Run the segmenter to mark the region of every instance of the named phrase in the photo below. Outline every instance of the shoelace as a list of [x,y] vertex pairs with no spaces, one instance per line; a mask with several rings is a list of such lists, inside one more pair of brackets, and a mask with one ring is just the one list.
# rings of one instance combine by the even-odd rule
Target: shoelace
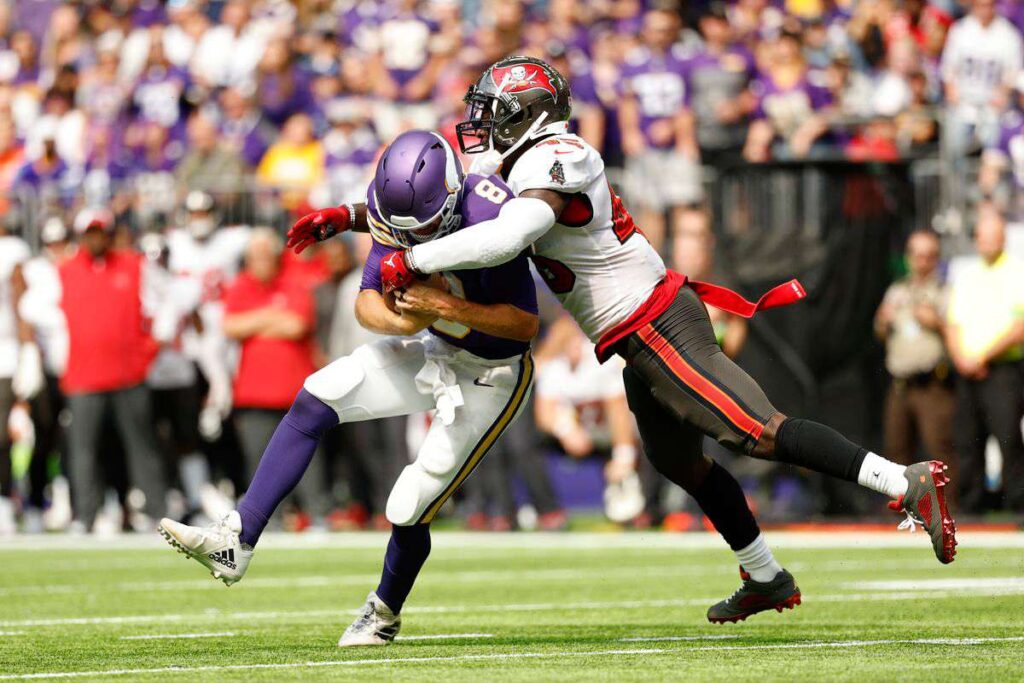
[[907,517],[898,524],[897,531],[902,530],[909,529],[910,533],[915,533],[918,526],[924,527],[924,522],[916,518],[909,512],[905,511]]
[[903,507],[903,496],[900,496],[897,500],[891,501],[888,505],[889,508],[897,512],[902,512],[907,516],[897,526],[897,531],[908,530],[912,533],[915,533],[918,526],[924,527],[924,521],[911,513],[911,511]]

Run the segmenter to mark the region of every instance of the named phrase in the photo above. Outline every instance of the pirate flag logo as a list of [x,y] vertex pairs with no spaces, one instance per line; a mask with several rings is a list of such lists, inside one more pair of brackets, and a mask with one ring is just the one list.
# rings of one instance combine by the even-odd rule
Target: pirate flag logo
[[561,161],[556,160],[550,169],[549,174],[552,181],[562,185],[565,185],[565,178],[564,171]]

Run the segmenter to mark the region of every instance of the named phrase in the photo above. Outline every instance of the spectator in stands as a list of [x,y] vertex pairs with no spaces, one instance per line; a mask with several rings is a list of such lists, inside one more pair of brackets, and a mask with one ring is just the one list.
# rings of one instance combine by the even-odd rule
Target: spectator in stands
[[698,26],[704,41],[703,49],[691,59],[688,69],[688,84],[690,99],[696,120],[696,133],[702,163],[718,169],[740,162],[749,116],[754,106],[754,99],[749,90],[749,84],[756,75],[756,68],[752,53],[735,41],[724,2],[712,2],[699,20]]
[[[995,199],[1005,172],[1009,171],[1011,175],[1011,187],[1017,190],[1014,194],[1018,200],[1013,207],[1015,214],[1020,208],[1020,188],[1024,187],[1024,109],[1021,105],[1024,101],[1024,71],[1015,80],[1013,93],[1018,106],[1003,115],[997,141],[985,149],[982,154],[979,176],[979,187],[984,198]],[[1008,204],[1001,192],[998,198],[1000,204]]]
[[219,132],[215,122],[207,114],[197,113],[192,116],[188,125],[188,150],[178,166],[176,176],[179,182],[189,190],[197,189],[210,192],[223,193],[239,192],[242,188],[244,165],[239,155],[219,140]]
[[975,148],[993,144],[998,133],[998,115],[1008,102],[1008,94],[1024,62],[1024,48],[1020,34],[1010,22],[996,13],[996,0],[972,0],[970,14],[954,23],[950,30],[942,56],[941,71],[946,103],[949,107],[945,131],[953,154],[960,156]]
[[307,114],[295,114],[286,121],[282,129],[280,137],[266,152],[257,170],[257,177],[262,184],[282,191],[282,203],[287,210],[293,208],[306,198],[310,190],[323,181],[325,166],[324,147],[314,136],[312,119]]
[[284,38],[278,38],[268,43],[259,63],[256,84],[256,97],[261,109],[270,122],[277,126],[285,125],[289,118],[300,113],[311,114],[315,106],[311,89],[311,75],[297,64],[288,40]]
[[[227,337],[239,343],[240,353],[233,389],[236,425],[247,469],[246,481],[250,480],[277,425],[284,416],[307,376],[314,371],[312,347],[314,308],[311,293],[300,284],[281,275],[282,241],[271,229],[261,228],[254,230],[245,253],[245,268],[229,286],[224,297],[224,329]],[[316,521],[322,521],[325,510],[323,458],[317,458],[296,491],[307,513]],[[301,522],[296,527],[308,526],[308,522]]]
[[963,266],[952,281],[946,328],[947,347],[958,373],[955,443],[960,457],[960,502],[964,512],[981,513],[987,509],[985,451],[989,434],[997,440],[1003,460],[1002,480],[1007,507],[1018,512],[1024,511],[1024,445],[1020,423],[1024,415],[1024,385],[1021,374],[1021,361],[1024,356],[1024,265],[1005,251],[1005,225],[1003,217],[991,207],[982,207],[975,229],[976,256]]
[[10,199],[10,193],[13,188],[19,172],[24,163],[25,156],[23,147],[18,140],[13,120],[5,116],[0,116],[0,211],[6,212]]
[[254,104],[254,98],[240,86],[224,88],[218,99],[221,113],[220,130],[223,140],[229,148],[239,155],[248,167],[254,168],[258,165],[277,133],[274,127]]
[[25,290],[19,303],[19,311],[24,322],[30,326],[35,341],[41,351],[44,382],[39,393],[32,399],[30,411],[36,439],[29,468],[29,491],[23,510],[23,518],[26,531],[40,531],[44,526],[45,491],[48,484],[52,484],[50,509],[45,516],[47,529],[64,529],[70,521],[70,501],[65,497],[69,487],[64,476],[51,477],[55,457],[61,473],[67,473],[66,447],[60,415],[65,408],[65,400],[59,386],[67,362],[68,346],[67,324],[60,306],[61,290],[59,267],[69,256],[69,242],[66,226],[59,217],[51,217],[44,222],[40,232],[43,252],[24,263]]
[[376,53],[373,68],[377,96],[382,100],[374,110],[376,127],[383,138],[388,139],[405,130],[416,128],[434,128],[438,116],[429,102],[442,64],[433,36],[439,29],[438,24],[424,14],[420,9],[418,0],[400,0],[387,6],[381,13],[377,30]]
[[143,261],[138,254],[112,248],[114,221],[108,211],[86,209],[76,217],[75,230],[80,242],[77,254],[60,265],[61,305],[67,324],[69,346],[66,370],[61,383],[71,413],[69,468],[75,519],[84,531],[91,528],[103,497],[103,464],[98,446],[105,418],[111,413],[125,447],[130,483],[144,494],[143,516],[133,520],[137,530],[151,530],[150,523],[164,514],[166,486],[163,464],[156,447],[151,399],[143,383],[156,347],[146,329],[147,315],[143,308]]
[[824,84],[812,80],[801,52],[801,39],[798,33],[785,32],[773,44],[767,47],[771,57],[760,77],[751,85],[757,99],[743,154],[749,161],[760,162],[773,158],[780,159],[804,158],[810,155],[815,143],[828,132],[828,109],[832,103],[832,96]]
[[542,58],[546,60],[569,80],[573,101],[570,123],[570,130],[581,137],[597,149],[603,149],[604,143],[606,120],[595,87],[594,79],[588,68],[582,67],[579,60],[574,67],[569,57],[569,46],[557,41],[549,41],[545,44]]
[[250,3],[245,0],[231,0],[223,5],[220,15],[220,23],[202,34],[191,60],[190,72],[198,82],[210,88],[235,85],[247,82],[253,75],[257,66],[264,54],[266,43],[265,27],[251,20]]
[[694,120],[687,91],[685,54],[677,44],[680,28],[678,15],[669,10],[655,9],[644,14],[642,37],[644,46],[627,55],[622,74],[622,99],[619,112],[623,147],[633,203],[640,211],[640,223],[652,244],[659,250],[666,237],[665,212],[671,212],[673,229],[684,223],[699,223],[705,220],[699,205],[703,197]]
[[952,369],[946,353],[944,339],[946,292],[939,273],[941,244],[938,234],[925,229],[911,233],[906,246],[906,258],[909,274],[889,286],[875,316],[875,332],[886,345],[886,368],[893,379],[886,399],[884,419],[885,451],[894,461],[908,465],[918,460],[919,448],[923,446],[925,459],[940,459],[953,467],[958,463],[953,445],[953,421],[955,410]]
[[368,121],[365,103],[352,98],[334,100],[326,107],[326,116],[330,127],[322,140],[325,156],[325,182],[330,204],[337,205],[345,202],[360,201],[364,198],[366,183],[381,143]]

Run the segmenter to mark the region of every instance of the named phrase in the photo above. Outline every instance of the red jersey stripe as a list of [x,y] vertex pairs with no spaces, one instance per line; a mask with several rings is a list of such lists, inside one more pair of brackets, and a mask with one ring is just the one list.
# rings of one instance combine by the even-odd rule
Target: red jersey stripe
[[667,339],[655,330],[651,324],[647,324],[636,332],[643,342],[657,354],[675,375],[727,418],[738,432],[749,434],[756,441],[760,439],[764,425],[743,409],[739,404],[687,362],[671,345]]

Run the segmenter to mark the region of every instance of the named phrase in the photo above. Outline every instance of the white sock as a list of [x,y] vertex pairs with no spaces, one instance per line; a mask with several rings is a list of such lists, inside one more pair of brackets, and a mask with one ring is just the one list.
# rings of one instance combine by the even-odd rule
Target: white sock
[[864,459],[858,477],[858,483],[862,486],[896,499],[905,494],[909,485],[904,475],[906,467],[893,462],[869,452]]
[[749,573],[752,579],[762,583],[771,581],[782,569],[774,557],[764,538],[763,534],[759,534],[757,538],[749,545],[735,552],[736,557],[744,570]]

